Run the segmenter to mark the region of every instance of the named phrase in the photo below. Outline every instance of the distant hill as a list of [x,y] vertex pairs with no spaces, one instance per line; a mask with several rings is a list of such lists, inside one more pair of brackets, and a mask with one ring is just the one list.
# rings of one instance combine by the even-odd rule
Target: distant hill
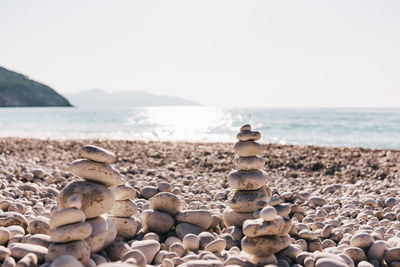
[[105,107],[128,106],[190,106],[199,105],[198,103],[178,97],[171,96],[165,95],[155,95],[139,91],[128,92],[130,91],[123,92],[109,93],[104,91],[100,89],[92,89],[73,94],[65,95],[73,105],[80,107]]
[[72,106],[67,100],[53,89],[45,85],[30,79],[26,76],[6,69],[7,68],[0,67],[0,107],[33,107],[56,106]]

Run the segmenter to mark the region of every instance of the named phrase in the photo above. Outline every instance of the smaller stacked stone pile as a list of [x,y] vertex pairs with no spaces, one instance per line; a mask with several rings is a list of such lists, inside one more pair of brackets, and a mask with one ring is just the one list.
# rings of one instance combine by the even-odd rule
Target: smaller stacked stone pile
[[290,220],[286,220],[277,214],[277,212],[275,208],[271,206],[266,206],[259,213],[260,219],[246,220],[243,226],[243,234],[246,236],[242,239],[241,244],[243,251],[250,255],[250,261],[258,266],[262,266],[268,264],[277,264],[277,260],[274,254],[286,248],[290,245],[290,237],[288,234],[291,228],[291,224]]
[[50,239],[52,243],[49,247],[49,251],[46,258],[51,261],[64,254],[71,254],[84,264],[88,264],[90,257],[90,248],[85,239],[89,237],[92,232],[92,228],[90,224],[85,222],[86,217],[85,213],[81,210],[81,201],[75,197],[71,197],[67,203],[67,207],[55,212],[50,219],[50,225],[51,229],[50,235]]
[[135,189],[127,185],[116,186],[112,191],[115,199],[115,203],[112,209],[109,212],[114,216],[110,216],[117,226],[117,235],[125,238],[126,239],[131,239],[137,233],[140,224],[135,217],[131,217],[137,212],[137,206],[133,200],[136,196],[136,192]]
[[174,228],[174,218],[177,213],[181,211],[182,207],[179,198],[175,195],[171,193],[167,192],[158,193],[150,199],[150,204],[149,209],[142,211],[142,219],[145,226],[145,231],[150,231],[162,234],[166,233]]
[[[69,170],[74,174],[85,180],[83,181],[75,181],[68,183],[58,196],[57,211],[54,216],[60,211],[64,215],[67,211],[76,215],[81,211],[85,214],[86,223],[79,222],[80,227],[91,227],[91,231],[85,240],[75,241],[67,243],[54,243],[50,245],[47,257],[47,261],[54,261],[58,256],[65,255],[71,255],[80,260],[84,265],[91,259],[86,256],[86,251],[93,252],[97,252],[110,244],[115,239],[117,232],[115,223],[105,215],[109,211],[113,208],[115,202],[113,194],[109,188],[115,187],[126,183],[118,171],[114,169],[111,165],[115,160],[115,155],[110,151],[94,146],[87,145],[81,148],[80,154],[85,159],[80,159],[76,160],[69,165]],[[56,237],[52,238],[53,242],[62,242]],[[57,229],[55,229],[53,235],[56,236]],[[73,232],[65,234],[74,236]],[[68,225],[72,229],[76,228]],[[76,209],[76,211],[71,210]]]
[[228,194],[228,203],[229,207],[223,212],[223,220],[226,226],[233,226],[242,227],[245,220],[254,218],[253,213],[261,208],[267,203],[271,196],[271,191],[266,185],[267,177],[267,173],[261,170],[265,163],[264,159],[258,156],[262,150],[261,145],[255,141],[260,140],[261,134],[256,131],[251,131],[251,126],[247,124],[241,127],[237,137],[239,141],[234,146],[235,157],[234,162],[239,170],[235,170],[229,173],[227,181],[229,185],[233,190]]

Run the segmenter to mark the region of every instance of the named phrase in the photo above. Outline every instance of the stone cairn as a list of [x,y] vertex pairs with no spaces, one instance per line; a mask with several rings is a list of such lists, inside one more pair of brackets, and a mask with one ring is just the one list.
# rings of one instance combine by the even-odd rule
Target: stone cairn
[[116,225],[112,219],[105,214],[111,210],[121,209],[121,205],[115,202],[114,195],[110,189],[124,184],[125,182],[118,171],[114,169],[111,165],[115,160],[115,155],[111,152],[95,146],[86,145],[80,149],[80,155],[85,159],[80,159],[76,160],[69,165],[69,170],[74,174],[85,180],[83,181],[75,181],[68,183],[58,196],[57,209],[52,215],[50,222],[52,226],[51,239],[53,243],[49,246],[46,260],[51,262],[63,255],[70,255],[76,258],[85,265],[90,263],[90,253],[99,251],[113,242],[117,233]]
[[267,173],[261,170],[265,163],[265,160],[259,156],[262,150],[261,145],[255,141],[260,140],[261,134],[256,131],[251,131],[251,126],[247,124],[241,127],[240,131],[237,135],[238,142],[234,146],[235,157],[234,162],[239,170],[235,170],[229,173],[227,180],[229,186],[233,189],[228,195],[228,203],[229,207],[225,209],[222,215],[225,226],[236,226],[241,228],[245,220],[250,219],[254,219],[254,213],[265,205],[271,197],[271,191],[266,185],[267,177]]
[[291,238],[288,234],[292,225],[290,219],[281,217],[282,216],[277,215],[277,210],[272,206],[265,206],[259,213],[259,219],[250,219],[245,221],[243,227],[243,234],[246,236],[242,239],[241,244],[243,251],[249,254],[250,261],[258,266],[263,266],[269,264],[279,264],[274,254],[285,249],[285,248],[289,247]]
[[117,235],[122,237],[126,239],[130,239],[134,237],[140,227],[140,222],[133,216],[137,211],[137,206],[133,200],[136,196],[136,190],[130,186],[126,185],[121,185],[112,189],[113,195],[114,193],[115,203],[113,207],[109,212],[114,216],[110,216],[116,225],[117,231]]

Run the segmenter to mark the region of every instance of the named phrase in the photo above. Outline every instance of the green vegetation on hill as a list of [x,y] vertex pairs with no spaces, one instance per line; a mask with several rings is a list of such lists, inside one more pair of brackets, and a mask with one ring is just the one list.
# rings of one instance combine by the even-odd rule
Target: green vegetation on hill
[[52,106],[71,106],[67,99],[66,99],[51,88],[38,82],[34,81],[23,75],[6,69],[0,66],[0,107],[29,107]]

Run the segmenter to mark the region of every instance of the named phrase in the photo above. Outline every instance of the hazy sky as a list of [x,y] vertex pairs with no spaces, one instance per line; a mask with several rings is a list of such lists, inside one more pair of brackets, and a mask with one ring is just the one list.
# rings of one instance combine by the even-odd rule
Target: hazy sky
[[400,106],[400,1],[339,0],[289,1],[211,0],[149,1],[51,0],[0,0],[0,65],[25,74],[54,88],[62,93],[67,93],[96,88],[112,91],[140,90],[156,94],[166,94],[179,96],[210,105],[237,106],[346,106],[372,106],[387,107]]

